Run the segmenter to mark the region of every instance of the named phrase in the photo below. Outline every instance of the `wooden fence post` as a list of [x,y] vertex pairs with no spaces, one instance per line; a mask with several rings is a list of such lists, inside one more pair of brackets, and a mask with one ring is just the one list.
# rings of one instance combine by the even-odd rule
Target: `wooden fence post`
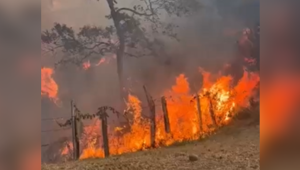
[[72,124],[72,130],[73,146],[73,159],[78,160],[80,155],[79,142],[78,134],[77,129],[77,124],[76,126],[77,122],[77,116],[74,109],[74,103],[72,99],[71,101],[71,108]]
[[108,117],[106,113],[101,113],[104,115],[102,116],[101,117],[102,133],[103,141],[103,145],[104,153],[105,157],[106,157],[110,156],[109,149],[108,131],[108,126],[107,117]]
[[214,110],[212,100],[213,99],[209,98],[209,108],[212,121],[215,127],[218,127],[216,119]]
[[150,108],[150,112],[151,116],[150,115],[151,123],[151,147],[155,147],[156,131],[156,121],[155,104],[152,98],[147,91],[146,87],[144,85],[143,88],[146,95],[147,100],[149,108]]
[[162,109],[164,116],[164,121],[165,129],[166,133],[170,133],[171,131],[170,127],[170,123],[168,114],[167,103],[165,97],[163,97],[165,96],[161,97]]
[[202,116],[201,108],[200,97],[197,93],[196,95],[197,110],[198,112],[199,128],[200,134],[203,133],[203,129]]

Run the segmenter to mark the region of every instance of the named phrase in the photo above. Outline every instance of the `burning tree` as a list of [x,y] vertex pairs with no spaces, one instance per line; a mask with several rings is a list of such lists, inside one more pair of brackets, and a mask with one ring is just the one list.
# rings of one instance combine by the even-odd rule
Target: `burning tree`
[[201,5],[195,0],[142,0],[131,8],[123,7],[118,6],[118,0],[106,0],[106,1],[111,13],[105,16],[108,20],[112,20],[113,24],[105,27],[99,26],[83,26],[76,34],[74,29],[64,24],[56,23],[52,29],[44,31],[41,36],[44,51],[49,52],[56,52],[61,49],[65,55],[57,62],[57,65],[69,63],[80,65],[87,61],[93,61],[101,59],[104,55],[113,54],[116,56],[117,64],[117,71],[121,93],[124,86],[123,69],[123,65],[124,57],[130,57],[157,56],[157,44],[158,40],[154,37],[162,36],[162,35],[175,40],[178,40],[176,32],[177,25],[163,21],[162,18],[167,16],[172,17],[182,17],[187,16],[198,10]]

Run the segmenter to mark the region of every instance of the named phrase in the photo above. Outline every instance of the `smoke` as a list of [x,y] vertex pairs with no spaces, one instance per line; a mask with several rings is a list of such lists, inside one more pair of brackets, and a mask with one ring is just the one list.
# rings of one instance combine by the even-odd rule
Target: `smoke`
[[[155,96],[161,95],[162,91],[170,87],[175,82],[175,77],[182,73],[186,74],[191,84],[191,90],[198,90],[201,86],[202,78],[198,69],[201,67],[212,72],[218,72],[227,63],[229,64],[235,60],[237,48],[236,43],[242,29],[258,21],[259,21],[259,0],[246,2],[238,0],[228,0],[225,2],[222,0],[199,0],[203,5],[199,12],[191,17],[187,18],[166,18],[166,22],[176,22],[180,26],[178,34],[180,41],[176,42],[157,37],[158,41],[164,42],[166,48],[162,51],[159,57],[133,58],[127,58],[124,64],[125,74],[128,79],[130,90],[139,95],[143,95],[141,86],[146,85],[149,89],[150,93]],[[92,67],[88,70],[84,71],[75,66],[71,66],[57,69],[54,77],[59,85],[59,93],[62,104],[59,108],[45,97],[42,101],[42,117],[67,117],[70,115],[69,102],[73,98],[80,108],[87,112],[95,112],[98,107],[104,105],[116,105],[116,100],[119,96],[117,80],[117,74],[114,59],[108,64],[104,64],[98,67]],[[103,17],[109,13],[106,1],[87,0],[44,0],[42,3],[42,30],[49,29],[53,26],[54,22],[63,23],[77,29],[85,25],[104,26],[112,22]],[[47,56],[42,59],[43,65],[53,67],[54,57]],[[44,139],[45,143],[50,143],[58,137],[57,133],[51,134],[46,133]],[[137,1],[131,0],[118,5],[130,6]],[[42,123],[43,128],[51,128],[50,122],[48,125]]]
[[[242,29],[247,27],[251,27],[259,21],[259,1],[243,2],[235,0],[226,1],[216,0],[212,1],[208,0],[202,0],[203,7],[197,14],[187,18],[166,18],[167,22],[179,23],[179,34],[180,42],[169,41],[165,40],[166,50],[157,58],[143,58],[138,60],[134,59],[130,60],[131,65],[127,68],[136,68],[141,71],[135,73],[132,70],[130,75],[135,74],[140,74],[138,79],[146,78],[142,81],[152,85],[149,86],[156,87],[161,90],[171,86],[170,85],[174,83],[174,77],[181,73],[185,73],[193,84],[191,88],[193,90],[199,90],[194,88],[195,87],[201,87],[202,78],[199,74],[198,68],[201,67],[211,72],[217,72],[224,67],[225,64],[232,64],[241,58],[237,53],[238,49],[237,44],[238,39],[240,38]],[[244,72],[240,61],[238,62],[240,70],[234,69],[233,72]],[[160,80],[165,80],[163,85]]]
[[0,2],[0,57],[1,63],[0,70],[0,76],[1,80],[0,85],[0,112],[1,128],[0,132],[1,136],[0,147],[0,169],[15,169],[19,166],[26,170],[25,165],[20,165],[20,160],[30,152],[34,150],[36,146],[39,148],[40,134],[40,93],[36,93],[40,87],[39,59],[40,53],[40,38],[37,34],[40,30],[40,5],[34,0],[20,1],[22,0],[4,0]]

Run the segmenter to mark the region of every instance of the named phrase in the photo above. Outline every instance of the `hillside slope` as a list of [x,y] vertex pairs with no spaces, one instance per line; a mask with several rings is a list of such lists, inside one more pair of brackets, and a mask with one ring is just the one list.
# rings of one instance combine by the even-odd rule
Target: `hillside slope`
[[247,123],[243,123],[238,125],[237,124],[226,127],[221,130],[215,135],[204,140],[180,144],[165,148],[161,148],[153,150],[126,154],[118,156],[114,156],[106,159],[95,159],[52,165],[43,165],[41,170],[59,170],[63,169],[68,170],[142,170],[221,170],[236,170],[259,169],[259,127],[255,125],[250,125]]

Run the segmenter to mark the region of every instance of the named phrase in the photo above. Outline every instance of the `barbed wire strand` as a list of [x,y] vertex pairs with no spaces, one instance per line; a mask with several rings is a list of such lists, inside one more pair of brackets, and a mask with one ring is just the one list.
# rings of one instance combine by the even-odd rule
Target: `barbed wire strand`
[[[172,103],[179,99],[179,100],[183,97],[187,97],[187,95],[179,95],[181,96],[176,95],[175,97],[173,96],[164,96],[165,98],[167,100],[172,100],[172,102],[171,103],[167,101],[167,107],[168,106],[194,106],[195,104],[196,95],[193,96],[190,100],[189,104],[183,103]],[[159,97],[152,99],[155,107],[162,107],[161,99],[163,96],[162,96],[160,97]],[[41,120],[43,121],[55,121],[61,119],[72,119],[69,117],[59,117],[55,118],[45,118]],[[41,132],[52,132],[63,131],[71,129],[71,127],[67,128],[55,129],[44,130]],[[92,133],[96,127],[95,124],[96,126],[97,119],[94,119],[93,123],[84,126],[92,126],[92,127],[91,131],[87,134],[88,136],[92,134]],[[151,106],[147,105],[141,105],[141,110],[150,109]],[[42,147],[46,147],[52,144],[42,144]]]

